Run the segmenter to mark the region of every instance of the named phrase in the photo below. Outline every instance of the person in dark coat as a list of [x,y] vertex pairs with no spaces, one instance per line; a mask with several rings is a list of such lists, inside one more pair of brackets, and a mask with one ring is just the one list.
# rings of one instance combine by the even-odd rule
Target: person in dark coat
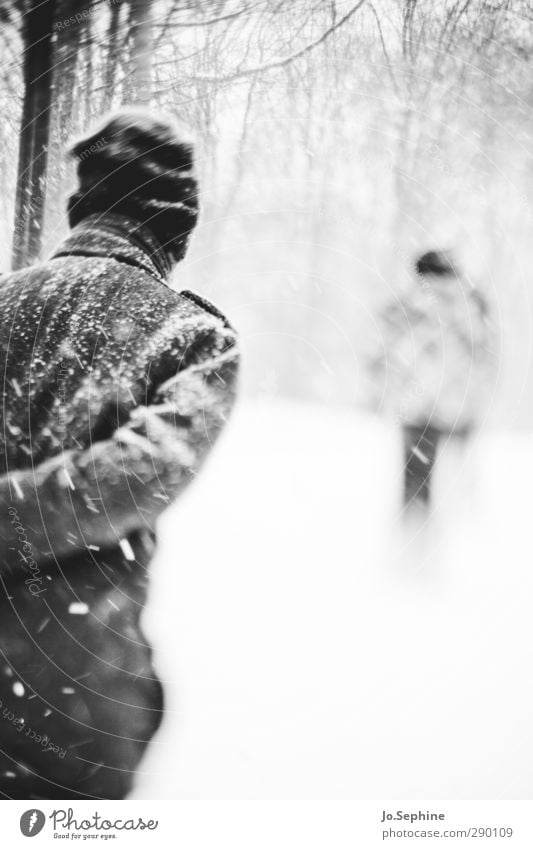
[[137,766],[162,717],[163,696],[139,622],[147,597],[151,559],[156,545],[154,522],[195,476],[226,421],[235,399],[238,364],[237,336],[223,314],[193,292],[171,290],[167,281],[174,266],[184,255],[199,212],[192,148],[170,124],[139,111],[123,110],[73,147],[80,186],[69,201],[70,234],[47,262],[4,276],[0,282],[0,345],[3,380],[0,483],[0,797],[19,799],[124,798],[130,791]]

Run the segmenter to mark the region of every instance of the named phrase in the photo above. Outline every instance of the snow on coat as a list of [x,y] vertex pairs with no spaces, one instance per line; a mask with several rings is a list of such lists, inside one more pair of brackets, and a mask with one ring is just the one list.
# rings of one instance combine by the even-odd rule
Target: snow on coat
[[433,275],[420,280],[385,307],[379,317],[380,349],[370,361],[370,371],[376,404],[382,412],[400,424],[418,426],[430,425],[446,432],[467,430],[483,422],[492,398],[497,362],[497,337],[484,297],[459,277],[440,277]]
[[0,343],[3,371],[0,556],[0,649],[0,796],[11,798],[121,798],[128,792],[138,761],[161,720],[162,692],[138,621],[147,596],[150,560],[155,548],[154,520],[194,477],[226,421],[234,401],[238,361],[235,332],[216,308],[192,292],[175,292],[165,284],[169,261],[148,229],[120,214],[91,215],[80,223],[48,262],[4,277],[0,285]]

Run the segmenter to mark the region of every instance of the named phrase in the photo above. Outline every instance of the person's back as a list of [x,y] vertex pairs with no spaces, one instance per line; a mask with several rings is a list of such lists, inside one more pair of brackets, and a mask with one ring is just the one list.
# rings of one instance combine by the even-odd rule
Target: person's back
[[[80,188],[70,201],[71,234],[48,262],[1,278],[0,353],[4,376],[0,501],[6,508],[0,539],[0,645],[5,663],[0,681],[0,695],[5,719],[0,728],[0,794],[9,798],[122,798],[128,793],[140,757],[162,719],[162,690],[151,664],[151,652],[138,625],[148,590],[149,564],[155,548],[154,520],[194,476],[225,422],[234,400],[237,358],[235,333],[219,311],[193,293],[172,291],[164,282],[174,264],[183,256],[197,215],[196,183],[192,175],[192,152],[166,124],[136,113],[122,113],[98,132],[105,142],[90,161],[79,159]],[[90,147],[91,138],[82,140],[73,151]]]
[[[114,213],[86,217],[46,263],[4,277],[1,284],[0,354],[6,394],[0,415],[0,426],[6,437],[0,455],[0,474],[36,464],[65,450],[85,448],[111,435],[139,404],[148,405],[160,383],[175,372],[174,363],[182,368],[213,343],[221,328],[220,318],[191,293],[177,293],[168,287],[156,256],[160,250],[148,230],[136,229],[136,245],[131,245],[132,220]],[[146,244],[141,247],[141,232]]]

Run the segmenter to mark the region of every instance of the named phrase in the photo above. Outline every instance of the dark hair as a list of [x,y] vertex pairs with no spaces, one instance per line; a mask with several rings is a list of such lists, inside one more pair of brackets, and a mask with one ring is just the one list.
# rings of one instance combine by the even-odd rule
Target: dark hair
[[156,118],[147,111],[129,107],[120,110],[104,120],[98,128],[75,142],[70,149],[71,156],[77,160],[78,190],[70,197],[68,205],[69,220],[72,227],[90,214],[112,212],[126,215],[149,227],[167,254],[175,261],[183,257],[198,215],[198,187],[193,172],[193,145],[170,122]]
[[442,276],[443,277],[448,276],[453,277],[457,276],[457,271],[452,259],[448,253],[444,251],[438,251],[434,250],[425,253],[419,257],[415,264],[415,267],[418,274],[423,276],[428,275]]

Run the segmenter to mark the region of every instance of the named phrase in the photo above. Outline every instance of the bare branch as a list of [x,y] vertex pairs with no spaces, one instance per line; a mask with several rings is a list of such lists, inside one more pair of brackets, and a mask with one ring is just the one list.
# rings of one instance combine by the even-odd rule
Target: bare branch
[[379,18],[373,3],[370,3],[370,8],[375,18],[382,48],[391,82],[396,95],[399,99],[400,95],[397,82],[392,69],[392,65],[390,59],[385,42],[381,25]]
[[325,42],[331,35],[345,24],[364,4],[367,0],[360,0],[357,4],[339,20],[329,28],[315,41],[293,54],[282,59],[254,67],[237,71],[230,74],[218,76],[203,75],[191,77],[190,80],[198,82],[211,82],[215,83],[230,82],[240,78],[245,77],[283,67],[304,56]]
[[209,26],[236,18],[240,16],[244,13],[248,14],[260,4],[257,1],[247,8],[238,10],[234,12],[199,21],[192,20],[188,22],[168,21],[166,28],[181,28],[202,27]]

